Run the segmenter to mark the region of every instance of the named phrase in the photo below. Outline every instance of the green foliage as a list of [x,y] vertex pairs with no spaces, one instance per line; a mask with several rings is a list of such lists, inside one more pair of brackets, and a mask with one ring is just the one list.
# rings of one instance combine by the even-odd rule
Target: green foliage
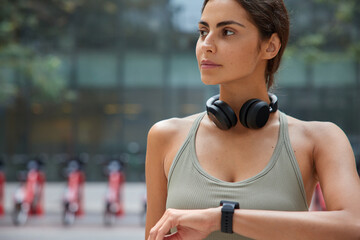
[[[288,6],[293,9],[295,15],[293,21],[293,31],[297,33],[294,39],[290,44],[300,53],[305,55],[305,59],[312,61],[330,54],[333,52],[346,52],[353,56],[355,50],[355,56],[358,56],[357,51],[360,40],[360,1],[356,0],[306,0],[299,2],[291,1],[289,0]],[[300,23],[305,22],[307,23],[305,27],[299,31]],[[301,6],[303,10],[297,10]]]
[[61,28],[64,24],[61,16],[67,16],[71,9],[68,5],[71,1],[47,1],[45,5],[43,1],[35,1],[20,0],[8,1],[6,0],[1,2],[0,15],[0,105],[7,106],[14,102],[16,98],[26,98],[32,102],[50,102],[59,100],[61,93],[65,87],[65,79],[60,75],[61,60],[49,54],[40,52],[37,48],[43,46],[43,43],[58,38]]
[[353,57],[359,61],[360,61],[360,42],[356,43],[352,45],[348,48],[349,55],[355,56]]
[[49,55],[50,56],[40,57],[38,56],[34,58],[32,62],[28,65],[26,70],[27,74],[32,81],[32,87],[33,91],[32,96],[32,101],[36,102],[53,101],[57,101],[61,100],[62,93],[65,87],[66,87],[64,79],[59,73],[59,70],[61,66],[61,61],[58,57]]
[[[60,100],[61,95],[66,86],[65,84],[65,80],[60,73],[61,65],[61,60],[57,57],[50,55],[46,55],[42,56],[37,54],[29,48],[16,44],[9,44],[7,48],[3,48],[0,52],[0,105],[6,105],[12,103],[18,97],[25,97],[32,102],[36,102],[40,103],[45,102],[52,102]],[[25,96],[24,91],[31,95]]]
[[355,13],[356,7],[356,2],[354,1],[347,1],[349,2],[344,1],[338,8],[336,14],[336,18],[340,21],[344,23],[351,23],[351,22],[353,19],[356,12]]

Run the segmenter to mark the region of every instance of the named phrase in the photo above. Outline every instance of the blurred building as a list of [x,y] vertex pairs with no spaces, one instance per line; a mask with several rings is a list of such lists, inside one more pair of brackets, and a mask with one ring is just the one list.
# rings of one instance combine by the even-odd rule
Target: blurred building
[[[13,160],[15,155],[45,153],[48,157],[47,171],[49,180],[58,180],[56,156],[63,153],[72,154],[87,152],[90,157],[87,170],[89,180],[103,180],[96,161],[99,156],[107,156],[124,153],[128,155],[128,179],[134,181],[142,180],[147,132],[154,123],[164,118],[181,117],[205,110],[205,100],[217,91],[217,87],[205,86],[201,83],[195,56],[195,46],[197,39],[197,22],[200,17],[201,2],[173,0],[129,1],[114,0],[102,1],[53,1],[41,2],[32,0],[26,1],[9,2],[1,8],[0,43],[4,46],[0,50],[0,152],[5,155],[9,180],[14,180],[18,167]],[[337,6],[317,1],[302,1],[288,0],[287,3],[292,21],[292,29],[290,43],[277,77],[277,85],[274,90],[278,94],[280,110],[301,119],[332,121],[339,125],[353,141],[354,150],[359,152],[360,124],[360,46],[356,45],[360,38],[359,29],[354,28],[359,19],[359,10],[353,10],[341,5],[343,11],[336,12]],[[328,33],[344,31],[334,35]]]

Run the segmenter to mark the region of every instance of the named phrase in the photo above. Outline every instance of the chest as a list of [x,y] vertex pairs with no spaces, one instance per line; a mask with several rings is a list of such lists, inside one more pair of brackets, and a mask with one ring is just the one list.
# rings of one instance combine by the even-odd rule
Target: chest
[[238,182],[249,178],[255,175],[264,169],[269,162],[273,154],[278,142],[278,134],[270,134],[266,137],[263,136],[260,141],[257,134],[250,135],[243,137],[234,137],[226,136],[220,137],[215,135],[207,134],[200,129],[195,140],[195,150],[197,159],[204,170],[214,177],[227,182]]
[[311,202],[312,194],[317,181],[314,175],[314,165],[312,159],[312,146],[310,142],[302,139],[300,135],[293,131],[289,131],[288,139],[280,138],[279,129],[275,128],[266,133],[261,135],[250,135],[245,138],[219,138],[210,136],[200,130],[197,135],[195,141],[195,151],[197,160],[204,171],[215,178],[227,182],[240,182],[251,178],[259,174],[267,167],[274,156],[275,151],[279,144],[288,144],[288,155],[293,154],[296,164],[300,171],[301,175],[301,180],[303,184],[306,195],[306,200],[308,204]]
[[294,170],[292,162],[283,157],[287,150],[284,148],[277,148],[275,152],[275,156],[261,172],[250,178],[240,182],[226,182],[213,176],[206,172],[200,165],[192,151],[191,146],[182,153],[177,160],[176,166],[173,170],[170,178],[168,187],[167,208],[191,209],[218,206],[220,200],[224,200],[239,201],[242,208],[251,209],[280,210],[293,211],[307,211],[307,205],[304,192],[302,188],[301,182]]

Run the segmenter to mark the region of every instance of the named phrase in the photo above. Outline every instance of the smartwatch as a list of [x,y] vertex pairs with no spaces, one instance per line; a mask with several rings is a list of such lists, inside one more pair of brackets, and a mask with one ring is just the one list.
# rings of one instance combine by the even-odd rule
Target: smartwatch
[[220,202],[220,206],[222,206],[221,213],[222,211],[221,220],[221,232],[228,233],[233,233],[233,216],[235,209],[239,209],[240,207],[238,202],[236,202],[223,200]]

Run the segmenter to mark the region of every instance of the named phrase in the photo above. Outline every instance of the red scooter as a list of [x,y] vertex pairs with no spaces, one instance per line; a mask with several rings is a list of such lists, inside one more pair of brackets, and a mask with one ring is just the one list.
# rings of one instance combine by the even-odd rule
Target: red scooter
[[33,215],[44,215],[43,201],[44,193],[45,175],[42,169],[43,165],[43,161],[38,157],[32,159],[28,162],[27,167],[28,171],[20,177],[20,180],[24,182],[21,185],[16,191],[14,195],[14,207],[12,217],[14,225],[22,225],[26,223],[28,216]]
[[326,205],[321,188],[319,183],[318,183],[315,188],[315,189],[312,200],[310,208],[311,211],[326,211]]
[[63,208],[62,221],[65,226],[71,225],[75,222],[75,218],[84,214],[84,209],[83,205],[84,197],[83,199],[84,193],[83,195],[84,190],[85,176],[83,168],[84,168],[85,161],[78,157],[74,157],[76,158],[71,158],[68,162],[66,167],[65,172],[67,179],[67,184],[64,195],[63,200]]
[[107,226],[113,225],[117,217],[124,215],[123,192],[124,182],[125,184],[124,164],[118,159],[113,159],[108,162],[104,173],[108,176],[108,185],[106,194],[105,199],[104,220],[104,224]]
[[4,163],[2,158],[0,158],[0,216],[3,216],[4,214],[4,190],[6,178],[5,177],[4,170],[3,172]]

